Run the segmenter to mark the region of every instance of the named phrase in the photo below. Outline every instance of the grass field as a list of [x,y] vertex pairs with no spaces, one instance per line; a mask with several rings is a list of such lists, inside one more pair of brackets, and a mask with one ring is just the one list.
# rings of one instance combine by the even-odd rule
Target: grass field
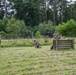
[[[34,45],[32,44],[34,39],[2,39],[1,42],[1,47],[30,47]],[[38,38],[40,39],[35,39],[42,45],[51,45],[52,43],[52,38]]]
[[50,47],[51,46],[43,46],[42,48],[38,49],[37,49],[33,47],[16,47],[4,48],[0,48],[0,75],[76,75],[76,49],[74,50],[57,50],[59,51],[53,50],[51,52]]

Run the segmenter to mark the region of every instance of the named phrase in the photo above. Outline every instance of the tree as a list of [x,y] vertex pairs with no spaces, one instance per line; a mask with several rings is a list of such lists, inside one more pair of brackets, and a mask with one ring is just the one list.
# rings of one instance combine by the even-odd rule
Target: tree
[[0,31],[5,31],[3,32],[7,31],[5,29],[8,22],[8,19],[6,18],[2,19],[4,20],[0,19]]
[[53,32],[55,31],[55,27],[54,27],[52,22],[50,21],[48,21],[47,25],[45,22],[40,24],[38,27],[38,31],[42,34],[40,35],[52,37]]
[[6,24],[6,29],[7,37],[11,38],[24,37],[25,37],[26,32],[25,34],[26,31],[26,27],[24,22],[19,20],[14,19],[16,18],[11,18],[10,20],[9,18],[7,25]]
[[76,8],[76,2],[71,2],[73,3],[69,2],[67,6],[65,7],[65,11],[63,13],[64,17],[63,21],[66,22],[71,19],[72,19],[76,20],[76,10],[75,12]]
[[42,38],[42,36],[38,30],[35,34],[35,37],[38,38]]
[[25,22],[27,26],[31,26],[31,27],[39,24],[39,1],[37,0],[13,0],[14,4],[14,6],[17,12],[16,17],[17,18],[23,20],[25,21],[23,22]]
[[66,22],[67,23],[59,24],[56,28],[56,29],[58,32],[60,34],[64,36],[72,37],[76,37],[76,22],[72,19]]
[[13,16],[15,13],[16,12],[13,6],[15,4],[10,0],[0,0],[0,19],[2,19],[8,17],[8,18]]
[[51,8],[50,9],[53,14],[53,20],[54,26],[56,26],[58,21],[58,10],[59,0],[50,0],[50,4],[49,2]]

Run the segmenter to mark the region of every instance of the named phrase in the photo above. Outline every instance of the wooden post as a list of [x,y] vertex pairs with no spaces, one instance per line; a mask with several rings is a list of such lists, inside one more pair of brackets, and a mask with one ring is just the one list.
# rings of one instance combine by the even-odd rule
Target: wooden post
[[54,39],[56,40],[53,40],[53,46],[54,50],[57,50],[58,48],[58,40]]
[[56,38],[56,51],[58,48],[58,42]]
[[74,49],[75,48],[74,45],[74,39],[72,39],[72,48]]
[[53,43],[53,49],[56,50],[56,40],[54,38]]

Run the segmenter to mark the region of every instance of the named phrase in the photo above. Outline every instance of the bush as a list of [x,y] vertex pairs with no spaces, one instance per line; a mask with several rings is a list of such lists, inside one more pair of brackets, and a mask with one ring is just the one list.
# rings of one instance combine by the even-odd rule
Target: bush
[[38,38],[42,38],[42,36],[38,30],[35,34],[35,37]]
[[56,27],[56,31],[58,31],[58,33],[64,36],[71,37],[76,37],[76,22],[72,19],[66,22],[67,23],[60,24]]
[[3,31],[0,32],[1,38],[5,38],[6,37],[6,33]]
[[50,21],[48,21],[47,25],[45,22],[40,24],[38,27],[38,31],[42,34],[41,35],[47,36],[47,34],[50,38],[51,37],[55,30],[55,27],[54,27],[52,22]]
[[8,18],[1,19],[3,20],[0,19],[0,33],[2,36],[2,38],[24,38],[30,36],[31,36],[31,29],[26,26],[23,20],[19,20],[12,17],[13,18],[8,19]]

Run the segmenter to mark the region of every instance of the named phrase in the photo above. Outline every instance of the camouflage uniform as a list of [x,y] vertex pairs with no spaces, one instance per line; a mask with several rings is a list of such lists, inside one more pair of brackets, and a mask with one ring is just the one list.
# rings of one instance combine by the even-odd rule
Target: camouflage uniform
[[33,43],[36,48],[41,48],[40,43],[36,40],[34,40]]
[[[60,35],[55,31],[53,35],[53,38],[57,40],[60,39]],[[51,47],[51,51],[53,48],[53,44]]]

